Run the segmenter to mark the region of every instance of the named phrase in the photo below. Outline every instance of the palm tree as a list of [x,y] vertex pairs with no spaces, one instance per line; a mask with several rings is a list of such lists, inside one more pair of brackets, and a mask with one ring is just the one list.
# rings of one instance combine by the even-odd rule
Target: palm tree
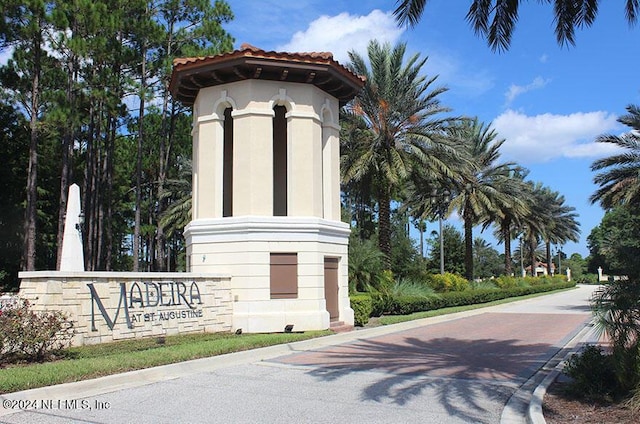
[[529,261],[532,266],[531,275],[535,277],[535,265],[538,260],[544,258],[544,254],[540,255],[536,253],[539,244],[545,231],[551,220],[550,211],[552,207],[551,197],[546,195],[548,190],[540,183],[534,183],[530,181],[526,183],[526,188],[523,192],[529,208],[529,212],[521,219],[521,232],[529,253]]
[[487,241],[480,237],[476,237],[473,242],[474,268],[475,268],[474,275],[475,275],[481,278],[486,278],[496,275],[493,271],[494,267],[493,263],[493,259],[498,257],[498,252]]
[[533,253],[539,242],[543,241],[546,248],[545,253],[547,264],[551,264],[551,243],[562,244],[568,241],[577,241],[580,233],[579,224],[576,220],[575,208],[565,205],[565,198],[558,193],[539,183],[528,182],[527,196],[529,200],[530,212],[522,220],[524,236],[530,246],[531,257],[530,262],[535,265],[537,258]]
[[498,205],[498,210],[490,214],[487,218],[483,226],[483,230],[491,225],[495,225],[496,229],[494,233],[497,239],[504,244],[504,271],[505,275],[511,275],[513,272],[512,266],[511,245],[511,241],[519,236],[517,230],[523,226],[523,220],[530,212],[529,206],[525,199],[521,198],[523,192],[526,192],[526,184],[524,180],[529,171],[517,165],[506,178],[500,178],[497,182],[498,190],[505,195],[507,201]]
[[[527,261],[531,261],[532,257],[534,260],[534,264],[540,261],[544,258],[545,252],[543,244],[537,243],[533,244],[529,242],[526,235],[522,235],[522,242],[519,246],[514,249],[513,256],[514,260],[521,262],[526,265]],[[535,267],[534,267],[532,272],[535,272]]]
[[547,190],[545,195],[549,197],[548,202],[551,206],[549,212],[549,219],[544,228],[543,236],[546,246],[546,260],[548,265],[551,264],[551,244],[563,244],[569,241],[577,242],[579,237],[580,231],[579,224],[576,220],[577,216],[575,212],[575,208],[564,204],[565,198],[557,192]]
[[604,285],[594,293],[591,301],[597,328],[606,333],[611,341],[611,346],[615,374],[623,393],[638,387],[640,383],[640,310],[638,306],[640,298],[640,283],[637,279],[623,280]]
[[447,89],[443,87],[431,88],[437,77],[428,78],[419,75],[428,58],[420,59],[418,53],[405,61],[406,44],[401,43],[392,48],[388,43],[380,44],[374,40],[368,45],[368,63],[357,53],[349,51],[351,71],[366,78],[366,84],[359,94],[346,108],[344,115],[348,126],[359,128],[358,135],[361,141],[348,153],[350,160],[343,160],[343,182],[348,183],[370,178],[378,205],[378,233],[380,250],[385,254],[386,265],[390,266],[390,216],[392,196],[411,172],[416,164],[437,174],[451,174],[450,166],[444,159],[454,149],[445,141],[443,128],[453,119],[438,117],[449,110],[440,104],[439,96]]
[[165,190],[162,198],[168,202],[168,207],[162,214],[159,222],[165,231],[168,238],[172,237],[177,232],[181,232],[191,219],[192,199],[192,161],[186,157],[178,161],[179,174],[177,179],[173,179],[167,180]]
[[419,231],[420,235],[419,245],[420,247],[420,259],[424,259],[425,255],[424,254],[424,232],[425,234],[427,228],[425,220],[420,218],[418,219],[414,219],[414,227]]
[[[615,281],[602,287],[593,297],[592,304],[599,327],[607,333],[612,342],[612,351],[618,383],[625,391],[637,387],[640,381],[640,307],[640,280],[635,266],[630,266],[627,261],[625,266],[628,279]],[[622,116],[617,120],[633,130],[620,136],[606,135],[598,137],[597,141],[611,143],[623,149],[622,153],[595,161],[590,168],[594,171],[603,171],[594,177],[594,182],[600,186],[590,199],[592,203],[599,202],[603,208],[610,210],[622,205],[622,209],[634,210],[640,203],[640,108],[636,105],[627,106],[628,114]],[[629,233],[629,227],[624,230]]]
[[376,289],[376,279],[382,271],[383,263],[383,255],[371,240],[361,240],[356,237],[349,244],[349,261],[348,265],[349,275],[349,289],[350,293],[365,292],[371,291]]
[[610,143],[622,149],[622,153],[605,158],[597,160],[591,166],[592,171],[603,171],[595,176],[594,182],[600,186],[590,198],[591,203],[599,202],[603,208],[610,209],[618,205],[629,205],[633,207],[640,205],[640,106],[630,104],[627,108],[628,114],[622,116],[617,120],[633,130],[619,136],[613,135],[603,135],[597,138],[596,142]]
[[[358,230],[357,235],[362,241],[374,237],[376,232],[375,213],[375,201],[373,191],[373,180],[371,175],[366,175],[358,179],[343,180],[341,187],[345,206],[343,210],[349,214],[348,222],[354,222]],[[340,163],[342,176],[346,175],[346,170],[350,169],[359,158],[370,137],[370,132],[365,121],[357,116],[346,113],[344,107],[340,111],[341,115],[340,150],[341,154]]]
[[504,179],[509,177],[515,165],[514,163],[497,163],[500,155],[499,150],[505,139],[496,140],[497,134],[490,126],[479,122],[477,118],[472,120],[463,120],[459,125],[452,129],[452,135],[462,141],[471,161],[471,166],[462,168],[455,181],[457,188],[457,195],[452,199],[451,207],[458,210],[464,221],[465,245],[465,275],[467,279],[473,280],[473,227],[481,223],[491,216],[501,214],[499,205],[504,205],[512,203],[512,198],[499,190]]
[[[471,5],[466,17],[476,33],[486,38],[491,49],[501,51],[509,48],[513,31],[518,18],[519,7],[522,0],[474,0]],[[554,10],[555,31],[558,45],[575,44],[575,29],[591,26],[595,20],[598,10],[598,1],[553,0]],[[414,26],[418,23],[425,8],[427,0],[396,0],[397,7],[394,14],[399,25],[405,25]],[[640,12],[640,2],[636,0],[626,0],[625,7],[626,18],[631,25],[635,23]],[[552,0],[546,0],[546,3],[552,3]]]

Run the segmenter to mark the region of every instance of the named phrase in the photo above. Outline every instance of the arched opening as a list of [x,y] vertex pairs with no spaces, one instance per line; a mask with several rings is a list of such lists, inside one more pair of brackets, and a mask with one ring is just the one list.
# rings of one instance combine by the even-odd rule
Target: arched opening
[[233,215],[233,119],[231,113],[233,108],[226,108],[224,112],[223,137],[223,217],[229,217]]
[[283,106],[274,106],[273,131],[273,216],[287,216],[287,211],[287,135],[286,108]]

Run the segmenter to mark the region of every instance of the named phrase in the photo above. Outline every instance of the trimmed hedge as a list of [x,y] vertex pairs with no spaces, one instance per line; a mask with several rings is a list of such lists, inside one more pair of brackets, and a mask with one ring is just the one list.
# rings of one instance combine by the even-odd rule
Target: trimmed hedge
[[583,274],[583,275],[577,278],[576,279],[577,284],[585,284],[594,285],[601,284],[598,280],[598,275],[596,274]]
[[373,302],[371,296],[367,294],[355,294],[350,296],[350,300],[351,306],[354,312],[354,324],[357,326],[363,326],[368,323],[368,322],[373,310]]
[[555,276],[531,277],[531,276],[520,277],[508,276],[503,276],[490,280],[497,286],[502,289],[506,289],[516,287],[536,286],[553,284],[566,283],[567,281],[566,276],[557,275]]
[[575,282],[561,282],[557,283],[524,287],[514,287],[503,289],[484,289],[442,293],[431,298],[422,298],[407,296],[400,296],[389,299],[385,313],[391,315],[406,315],[411,313],[451,307],[485,303],[510,297],[514,297],[566,288],[575,287]]

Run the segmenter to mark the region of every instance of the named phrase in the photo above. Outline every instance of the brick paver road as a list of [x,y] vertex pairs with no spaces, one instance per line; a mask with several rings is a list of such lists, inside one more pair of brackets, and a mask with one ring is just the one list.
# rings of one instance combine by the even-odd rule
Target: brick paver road
[[[125,422],[148,423],[387,423],[498,423],[503,410],[513,393],[565,345],[590,319],[588,300],[593,288],[582,287],[576,290],[445,318],[430,319],[398,326],[363,330],[266,351],[275,353],[249,353],[192,363],[198,370],[176,378],[171,367],[159,368],[152,374],[129,373],[121,387],[97,382],[90,391],[77,391],[71,385],[58,392],[50,390],[40,396],[81,397],[92,405],[110,405],[106,408],[27,411],[4,416],[0,409],[0,422],[13,423],[118,423]],[[182,364],[179,370],[189,370],[189,365]],[[145,379],[136,385],[135,379]]]

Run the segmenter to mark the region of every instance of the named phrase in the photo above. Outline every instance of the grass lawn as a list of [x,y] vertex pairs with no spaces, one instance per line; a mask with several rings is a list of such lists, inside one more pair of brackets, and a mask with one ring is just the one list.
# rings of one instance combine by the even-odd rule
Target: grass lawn
[[0,370],[0,394],[82,380],[129,371],[174,363],[279,344],[288,343],[333,334],[329,330],[298,333],[255,334],[244,334],[238,335],[226,333],[196,334],[173,336],[166,337],[161,345],[155,338],[139,339],[87,346],[73,347],[60,352],[58,359],[51,362],[12,365]]
[[[2,368],[0,363],[0,394],[89,379],[118,373],[174,363],[279,344],[289,343],[334,334],[330,330],[299,333],[247,334],[238,335],[225,333],[180,335],[166,337],[161,344],[156,338],[130,340],[111,343],[70,348],[60,352],[57,359],[51,362],[12,365]],[[446,308],[400,316],[384,316],[379,319],[379,323],[385,325],[486,307],[555,293],[572,289],[564,289],[555,291],[505,299],[477,305]]]

